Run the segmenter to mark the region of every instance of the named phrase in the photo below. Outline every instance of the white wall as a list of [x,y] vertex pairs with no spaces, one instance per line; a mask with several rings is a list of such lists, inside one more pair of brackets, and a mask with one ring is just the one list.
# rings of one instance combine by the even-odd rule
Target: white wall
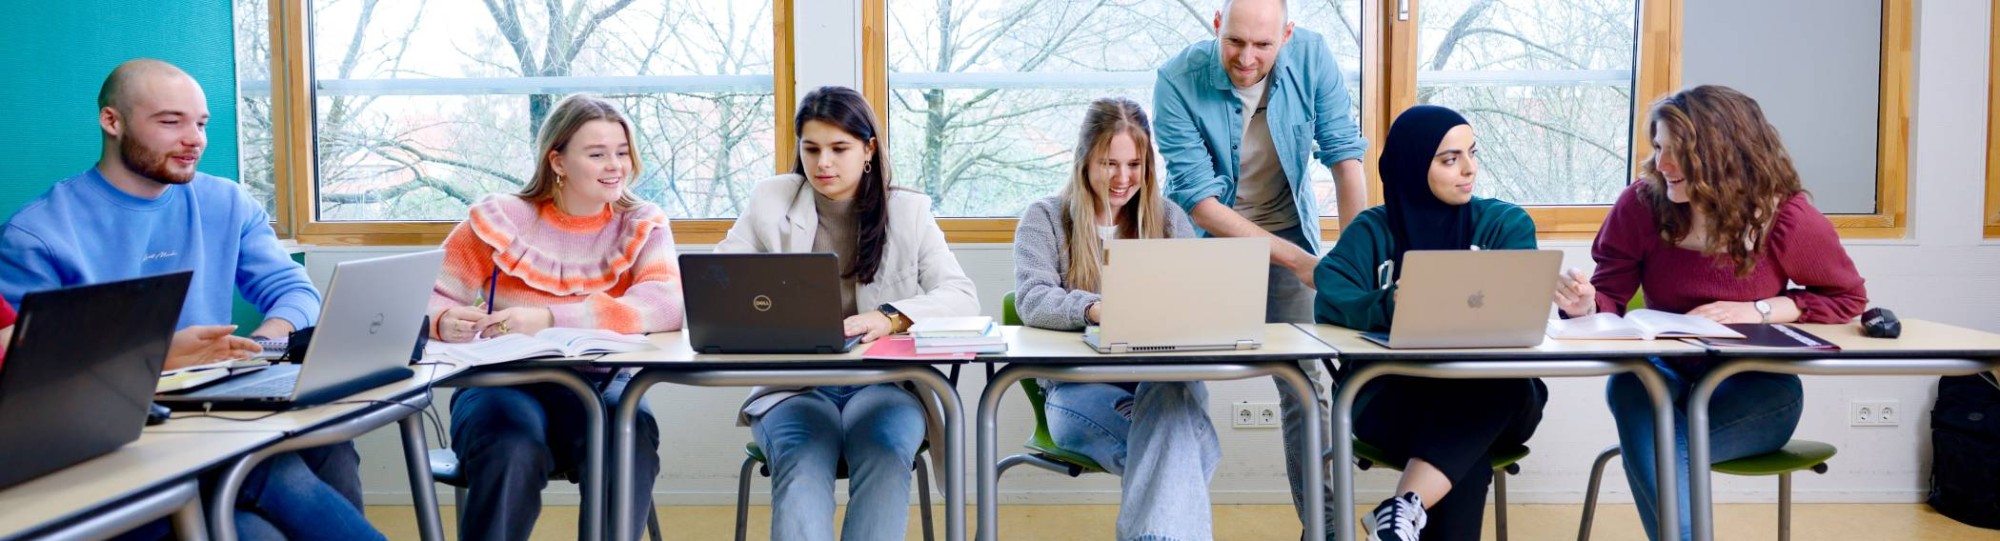
[[[1873,304],[1894,308],[1900,315],[2000,332],[2000,314],[1991,309],[2000,298],[2000,245],[1980,239],[1983,193],[1988,5],[1984,2],[1925,0],[1918,5],[1911,183],[1913,232],[1907,240],[1848,242],[1848,249],[1867,279]],[[1841,448],[1829,474],[1798,477],[1795,488],[1801,502],[1920,502],[1928,473],[1928,408],[1934,394],[1932,377],[1860,378],[1807,377],[1805,415],[1797,436],[1830,442]],[[655,491],[660,504],[730,505],[748,431],[733,426],[734,413],[745,391],[662,386],[647,394],[654,411],[674,413],[663,419],[663,470]],[[1593,456],[1616,438],[1602,399],[1603,378],[1551,380],[1547,421],[1530,444],[1534,451],[1510,486],[1518,502],[1577,503]],[[1221,432],[1224,459],[1211,486],[1218,503],[1287,503],[1278,431],[1228,429],[1227,404],[1243,400],[1276,401],[1276,390],[1267,380],[1211,383],[1211,413]],[[1010,502],[1116,503],[1117,479],[1102,475],[1071,479],[1023,467],[1002,480],[1003,500]],[[388,504],[409,501],[394,431],[385,431],[362,438],[363,474],[370,500]],[[979,287],[986,310],[997,315],[999,295],[1012,288],[1011,249],[1005,245],[964,245],[953,248]],[[1909,414],[1901,427],[1851,429],[1844,421],[1847,399],[1899,399]],[[1722,502],[1773,501],[1775,496],[1773,479],[1717,476],[1716,497]],[[1025,439],[1031,422],[1017,393],[1004,403],[1001,436],[1003,453]],[[386,251],[381,249],[318,249],[308,254],[308,267],[322,284],[333,261]],[[1362,474],[1357,484],[1365,500],[1385,495],[1394,478],[1379,471]],[[1589,266],[1587,246],[1575,242],[1549,245],[1563,250],[1570,265]],[[969,410],[985,378],[975,367],[959,385]],[[575,486],[559,484],[549,488],[549,503],[575,503]],[[1615,465],[1607,487],[1609,501],[1630,501]],[[768,481],[753,482],[758,503],[768,503]],[[839,75],[828,73],[814,79],[831,84]],[[437,410],[449,400],[441,391]]]

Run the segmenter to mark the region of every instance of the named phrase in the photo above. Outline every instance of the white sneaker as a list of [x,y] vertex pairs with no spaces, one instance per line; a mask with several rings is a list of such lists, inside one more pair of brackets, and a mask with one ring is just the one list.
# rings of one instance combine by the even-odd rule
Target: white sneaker
[[1408,492],[1400,496],[1385,500],[1373,511],[1363,517],[1365,527],[1369,534],[1368,541],[1417,541],[1427,522],[1427,516],[1420,496],[1413,492]]

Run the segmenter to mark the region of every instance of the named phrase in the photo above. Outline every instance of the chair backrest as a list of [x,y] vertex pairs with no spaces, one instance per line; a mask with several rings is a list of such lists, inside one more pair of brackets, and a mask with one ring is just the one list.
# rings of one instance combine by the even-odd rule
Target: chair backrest
[[[1040,446],[1054,448],[1053,440],[1048,430],[1045,409],[1045,393],[1034,378],[1025,378],[1020,380],[1020,384],[1030,404],[1035,420],[1035,427],[1031,442]],[[1002,321],[1004,325],[1018,326],[1022,324],[1016,306],[1016,293],[1011,291],[1002,296]]]

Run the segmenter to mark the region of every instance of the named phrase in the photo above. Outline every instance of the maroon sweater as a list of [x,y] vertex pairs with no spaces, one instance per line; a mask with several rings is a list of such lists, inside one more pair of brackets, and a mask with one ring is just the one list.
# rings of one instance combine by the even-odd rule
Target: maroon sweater
[[[1799,323],[1845,323],[1862,313],[1868,301],[1863,281],[1841,244],[1832,223],[1813,207],[1803,192],[1782,203],[1752,272],[1742,279],[1735,276],[1735,265],[1725,257],[1713,257],[1675,246],[1664,239],[1643,196],[1644,184],[1636,182],[1621,194],[1597,235],[1592,253],[1597,265],[1591,284],[1597,289],[1598,311],[1622,314],[1636,291],[1642,287],[1648,308],[1681,314],[1714,301],[1750,302],[1782,295],[1793,300],[1801,311]],[[1788,289],[1788,282],[1801,287]]]

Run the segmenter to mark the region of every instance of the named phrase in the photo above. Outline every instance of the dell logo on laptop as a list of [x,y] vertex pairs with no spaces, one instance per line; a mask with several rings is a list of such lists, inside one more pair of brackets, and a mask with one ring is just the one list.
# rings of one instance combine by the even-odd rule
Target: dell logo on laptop
[[1475,309],[1483,307],[1484,301],[1484,296],[1483,291],[1477,291],[1473,294],[1467,297],[1467,303],[1468,307]]
[[773,304],[772,300],[767,295],[758,295],[753,298],[752,305],[754,309],[760,312],[766,312],[770,310]]

